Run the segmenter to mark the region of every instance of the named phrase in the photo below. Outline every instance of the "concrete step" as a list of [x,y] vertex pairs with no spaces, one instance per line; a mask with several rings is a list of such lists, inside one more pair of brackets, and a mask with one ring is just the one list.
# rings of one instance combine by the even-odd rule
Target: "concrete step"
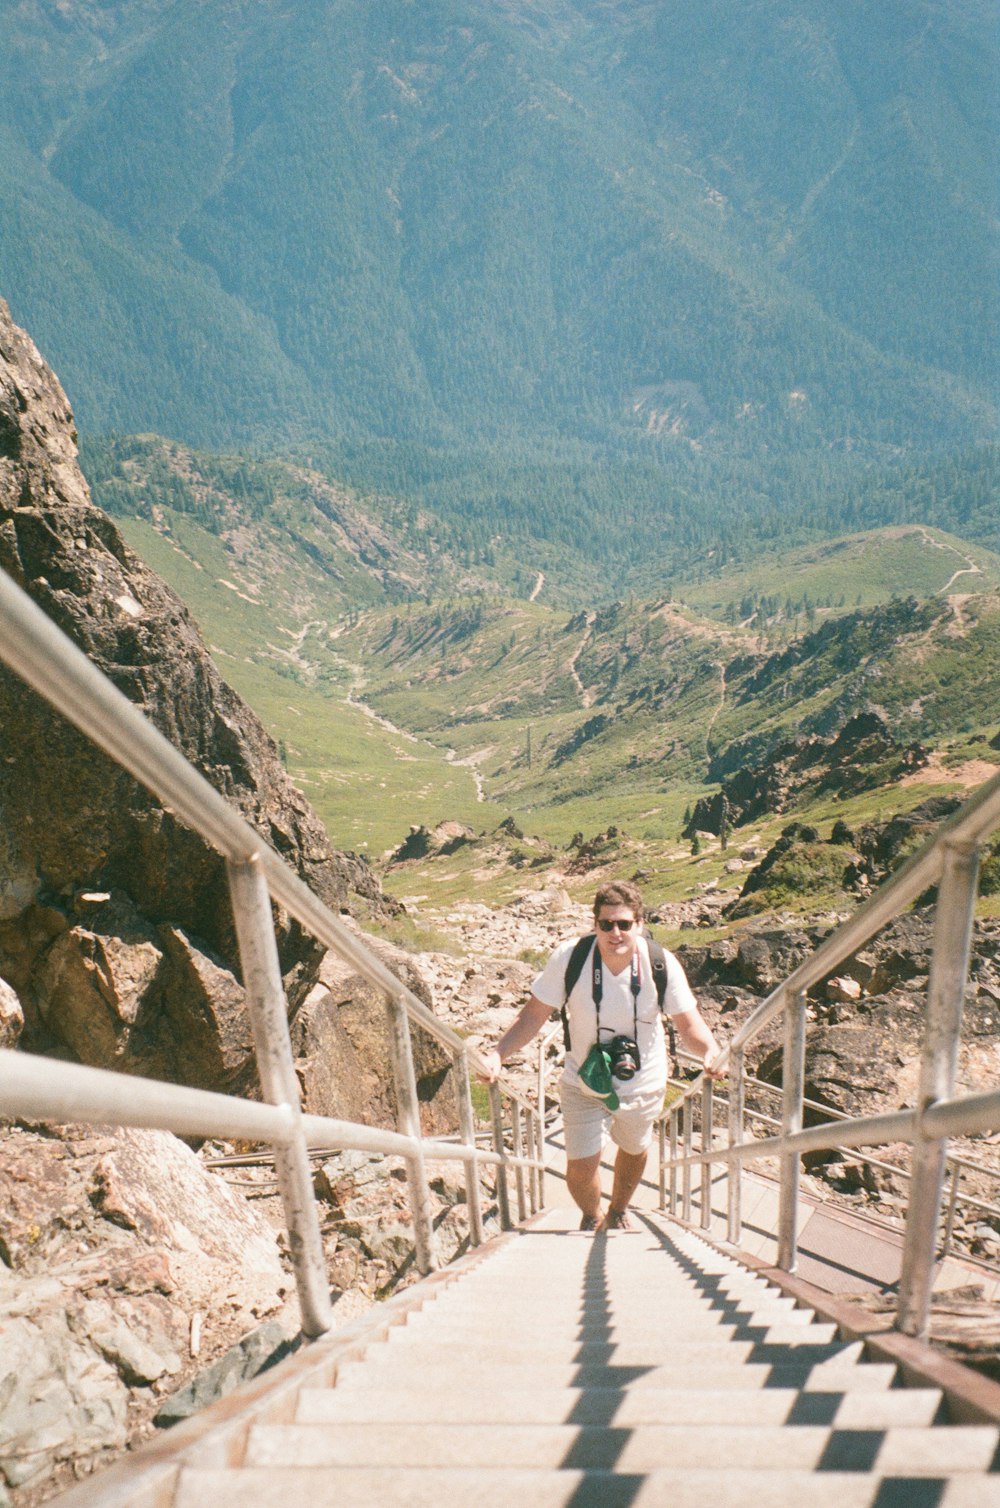
[[[390,1504],[412,1508],[468,1508],[468,1504],[515,1502],[518,1508],[707,1508],[837,1508],[908,1508],[933,1500],[915,1495],[912,1479],[895,1480],[845,1472],[749,1471],[716,1468],[689,1471],[669,1468],[640,1476],[570,1469],[546,1471],[505,1467],[492,1470],[487,1482],[478,1468],[345,1468],[326,1470],[294,1467],[277,1469],[201,1470],[186,1468],[180,1477],[173,1508],[272,1508],[278,1503],[301,1504],[311,1508],[387,1508]],[[964,1477],[948,1483],[934,1500],[936,1508],[997,1508],[996,1479]]]
[[[740,1291],[686,1289],[673,1292],[656,1281],[655,1276],[632,1273],[617,1275],[614,1282],[583,1294],[568,1280],[553,1280],[545,1275],[528,1272],[517,1275],[516,1288],[514,1280],[497,1288],[461,1283],[452,1294],[445,1294],[424,1307],[428,1309],[482,1310],[489,1307],[508,1306],[526,1313],[547,1313],[562,1318],[611,1309],[621,1313],[642,1314],[648,1300],[662,1307],[716,1310],[753,1310],[773,1308],[779,1311],[794,1311],[796,1306],[770,1288]],[[626,1280],[635,1284],[634,1292],[621,1292]]]
[[393,1351],[377,1363],[370,1360],[343,1363],[337,1374],[337,1388],[431,1390],[441,1388],[472,1389],[482,1384],[488,1371],[490,1382],[499,1390],[515,1390],[526,1385],[539,1388],[564,1388],[671,1389],[681,1385],[687,1388],[734,1391],[787,1387],[812,1392],[880,1392],[893,1386],[897,1368],[886,1364],[857,1363],[854,1358],[835,1358],[819,1364],[806,1360],[781,1366],[766,1362],[733,1365],[728,1359],[664,1366],[628,1367],[617,1363],[583,1366],[561,1362],[537,1362],[527,1368],[523,1364],[486,1366],[482,1357],[450,1353],[448,1364],[432,1363]]
[[[732,1350],[737,1361],[751,1358],[751,1353],[763,1347],[768,1355],[778,1348],[790,1349],[827,1347],[837,1339],[835,1326],[733,1327],[718,1325],[665,1324],[651,1327],[647,1334],[631,1330],[623,1334],[592,1334],[514,1331],[490,1350],[498,1359],[534,1361],[545,1357],[571,1359],[583,1363],[616,1359],[625,1365],[666,1364],[683,1351],[699,1350],[708,1346]],[[390,1349],[397,1352],[479,1349],[483,1346],[482,1332],[444,1330],[436,1334],[430,1328],[425,1334],[400,1331],[385,1340]]]
[[[660,1335],[666,1344],[682,1336],[742,1336],[757,1339],[769,1332],[804,1332],[813,1340],[821,1334],[830,1339],[834,1326],[817,1324],[814,1314],[807,1310],[734,1314],[719,1310],[682,1312],[653,1313],[643,1325],[630,1316],[621,1322],[597,1318],[586,1320],[546,1320],[513,1312],[503,1314],[503,1331],[508,1339],[527,1337],[533,1341],[558,1343],[568,1340],[590,1339],[618,1343],[627,1343],[649,1335]],[[391,1342],[435,1336],[442,1340],[459,1342],[482,1333],[482,1318],[470,1313],[435,1317],[429,1314],[412,1316],[405,1326],[395,1327],[390,1333]]]
[[[806,1393],[798,1389],[766,1387],[744,1391],[736,1402],[731,1390],[634,1388],[629,1390],[527,1387],[498,1391],[487,1377],[478,1388],[445,1388],[433,1391],[396,1388],[379,1390],[377,1406],[382,1423],[549,1424],[553,1423],[602,1424],[628,1428],[650,1424],[699,1424],[707,1420],[735,1416],[741,1425],[827,1424],[839,1429],[880,1429],[930,1426],[939,1410],[942,1395],[938,1389],[887,1389],[883,1391]],[[369,1390],[341,1387],[301,1390],[294,1423],[302,1424],[370,1422],[374,1403]]]
[[940,1477],[963,1471],[987,1472],[997,1449],[999,1431],[993,1426],[953,1426],[934,1429],[841,1430],[812,1424],[789,1427],[714,1423],[620,1427],[558,1424],[502,1425],[371,1423],[256,1426],[249,1432],[244,1463],[248,1467],[458,1467],[503,1468],[516,1461],[521,1468],[577,1468],[638,1474],[668,1468],[678,1471],[703,1469],[707,1463],[724,1461],[731,1470],[818,1470],[822,1468],[912,1477]]
[[525,1340],[495,1341],[487,1336],[469,1340],[463,1347],[432,1335],[425,1339],[399,1331],[399,1337],[371,1347],[368,1354],[371,1364],[395,1366],[414,1360],[446,1370],[463,1354],[478,1356],[480,1366],[506,1365],[530,1368],[544,1361],[561,1359],[581,1365],[614,1364],[625,1367],[668,1365],[681,1370],[705,1362],[724,1362],[735,1367],[745,1362],[818,1365],[835,1359],[860,1360],[860,1343],[835,1341],[835,1326],[791,1327],[782,1331],[763,1331],[759,1339],[729,1338],[710,1329],[703,1335],[682,1333],[675,1338],[668,1330],[651,1334],[646,1339],[622,1344],[567,1339],[561,1347],[543,1340],[537,1345]]

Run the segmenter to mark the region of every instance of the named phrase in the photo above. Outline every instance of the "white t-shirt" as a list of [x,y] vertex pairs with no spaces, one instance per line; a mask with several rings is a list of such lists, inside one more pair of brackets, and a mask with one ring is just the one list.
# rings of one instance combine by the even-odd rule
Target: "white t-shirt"
[[[602,970],[602,996],[599,1015],[601,1043],[606,1044],[615,1034],[634,1036],[639,1048],[641,1070],[629,1081],[615,1081],[616,1090],[623,1101],[636,1094],[666,1088],[668,1069],[664,1035],[646,940],[640,934],[635,955],[640,989],[633,1005],[631,964],[615,976],[605,965]],[[561,1082],[591,1093],[580,1080],[578,1070],[597,1037],[597,1016],[593,996],[593,951],[591,947],[567,1002],[571,1044],[567,1053]],[[539,1001],[557,1011],[562,1006],[565,990],[565,971],[576,940],[571,939],[558,947],[532,985],[532,992]],[[681,1014],[696,1008],[696,1001],[679,961],[666,949],[667,985],[662,1009],[669,1015]]]

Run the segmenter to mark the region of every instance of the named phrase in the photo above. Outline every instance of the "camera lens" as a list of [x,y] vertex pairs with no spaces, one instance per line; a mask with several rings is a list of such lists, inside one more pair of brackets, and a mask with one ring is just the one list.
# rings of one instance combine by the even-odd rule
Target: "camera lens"
[[622,1081],[630,1080],[638,1071],[640,1063],[637,1045],[633,1040],[625,1036],[618,1036],[613,1039],[608,1048],[612,1075]]

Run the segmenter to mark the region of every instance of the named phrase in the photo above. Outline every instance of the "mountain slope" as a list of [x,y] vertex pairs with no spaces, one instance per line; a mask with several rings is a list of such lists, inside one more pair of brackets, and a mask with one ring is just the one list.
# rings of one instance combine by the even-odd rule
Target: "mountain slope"
[[[199,456],[161,441],[127,441],[98,453],[106,471],[91,466],[96,498],[118,510],[128,539],[189,602],[228,678],[261,715],[337,841],[377,853],[399,844],[414,821],[432,826],[446,816],[486,828],[512,812],[530,812],[532,827],[558,839],[617,820],[659,837],[677,836],[684,807],[714,784],[802,735],[834,736],[859,713],[878,711],[902,745],[917,742],[943,755],[973,739],[985,759],[996,722],[995,686],[1000,669],[1000,559],[955,537],[916,526],[859,535],[775,557],[747,576],[727,572],[650,601],[637,598],[573,611],[552,598],[542,572],[518,601],[500,591],[511,557],[473,563],[451,552],[436,523],[387,498],[362,499],[299,467]],[[678,600],[688,592],[715,613],[714,619]]]
[[[48,264],[65,266],[67,236],[81,239],[82,280],[33,276],[22,233],[0,243],[0,283],[64,375],[86,429],[152,429],[215,445],[301,433],[341,444],[385,436],[472,453],[486,438],[520,435],[520,447],[573,443],[571,462],[592,468],[594,444],[667,458],[692,446],[729,455],[847,445],[860,449],[970,442],[991,432],[995,373],[990,311],[992,86],[990,5],[937,0],[880,6],[864,23],[831,0],[640,7],[587,0],[433,6],[292,0],[279,11],[248,0],[151,0],[134,7],[68,0],[57,15],[37,0],[0,18],[3,137],[23,152],[2,201]],[[154,382],[117,381],[145,359]]]

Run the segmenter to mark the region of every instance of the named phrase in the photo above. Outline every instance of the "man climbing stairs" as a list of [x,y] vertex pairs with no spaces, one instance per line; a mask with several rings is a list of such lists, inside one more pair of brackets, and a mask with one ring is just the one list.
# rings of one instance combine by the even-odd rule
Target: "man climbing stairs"
[[571,1214],[555,1210],[451,1283],[438,1283],[429,1299],[357,1358],[339,1363],[333,1386],[302,1386],[290,1422],[252,1424],[239,1462],[217,1468],[183,1467],[173,1502],[181,1508],[234,1508],[295,1502],[314,1508],[514,1502],[521,1508],[554,1505],[670,1504],[672,1508],[737,1508],[791,1504],[820,1508],[999,1508],[1000,1432],[992,1425],[949,1425],[937,1390],[898,1388],[892,1367],[863,1361],[861,1349],[693,1234],[657,1216],[636,1216],[637,1231],[595,1237],[578,1232]]

